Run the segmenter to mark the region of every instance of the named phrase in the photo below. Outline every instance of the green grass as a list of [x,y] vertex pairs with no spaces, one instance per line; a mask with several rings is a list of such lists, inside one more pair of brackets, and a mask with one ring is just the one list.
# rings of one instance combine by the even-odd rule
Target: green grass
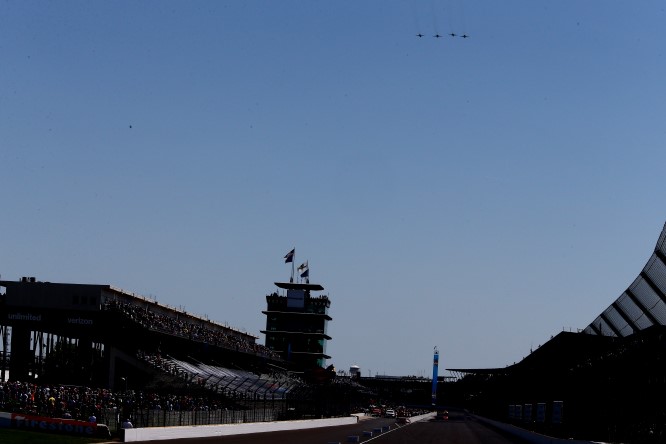
[[83,437],[61,434],[55,434],[22,430],[4,428],[0,428],[0,443],[5,444],[83,444],[108,442],[112,439],[103,439],[87,437]]

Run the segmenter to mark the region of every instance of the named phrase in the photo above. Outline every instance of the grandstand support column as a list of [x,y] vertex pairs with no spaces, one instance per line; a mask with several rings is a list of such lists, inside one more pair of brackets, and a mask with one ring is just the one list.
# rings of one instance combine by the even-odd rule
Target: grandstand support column
[[116,351],[116,347],[110,346],[106,349],[104,360],[106,365],[108,377],[108,385],[109,389],[113,390],[117,390],[116,383],[116,374],[115,376],[116,368],[116,358],[117,354]]
[[43,345],[44,343],[44,332],[40,331],[31,331],[32,339],[31,337],[32,347],[34,351],[33,355],[35,362],[32,368],[33,373],[33,377],[36,375],[42,376],[44,365]]
[[105,345],[105,362],[108,367],[108,384],[110,389],[115,391],[120,390],[126,386],[128,368],[136,367],[138,361],[136,357],[129,354],[114,346],[108,346],[108,359],[106,351],[107,349]]
[[94,376],[96,376],[92,373],[93,369],[94,355],[93,342],[91,338],[87,335],[79,338],[78,343],[78,352],[83,361],[88,363],[88,374],[84,375],[88,378],[88,384],[93,385]]
[[8,346],[9,334],[8,332],[9,326],[5,325],[1,325],[0,328],[2,336],[2,342],[3,346],[2,351],[2,361],[0,377],[0,381],[4,382],[7,378],[6,377],[8,358],[8,352],[7,354]]
[[30,329],[25,327],[20,327],[16,325],[12,327],[11,346],[12,351],[9,368],[11,381],[29,381],[29,369],[35,357],[31,353],[30,345],[31,333]]
[[53,333],[47,333],[44,344],[44,356],[46,360],[54,356],[55,347],[57,336]]

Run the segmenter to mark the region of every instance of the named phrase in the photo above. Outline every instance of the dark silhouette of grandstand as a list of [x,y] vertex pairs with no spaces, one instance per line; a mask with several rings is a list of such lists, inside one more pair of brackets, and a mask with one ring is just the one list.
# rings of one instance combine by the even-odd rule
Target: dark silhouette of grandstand
[[553,436],[600,441],[634,443],[666,443],[666,408],[663,402],[666,384],[666,224],[648,263],[627,290],[587,327],[577,332],[561,332],[516,364],[503,368],[481,369],[448,369],[459,377],[456,383],[440,386],[442,397],[455,404],[462,405],[479,414]]
[[588,334],[618,337],[626,337],[650,327],[666,325],[666,225],[660,235],[653,253],[639,275],[625,291],[605,310],[583,330]]
[[[59,414],[41,399],[49,392],[67,396],[69,386],[79,395],[84,392],[91,405],[77,407],[72,415],[86,419],[92,410],[113,429],[118,428],[123,416],[132,418],[136,427],[271,421],[277,420],[348,415],[352,406],[364,403],[360,398],[368,394],[359,385],[347,379],[304,380],[302,376],[287,369],[291,365],[274,351],[256,342],[257,337],[108,285],[95,285],[41,282],[34,278],[22,278],[17,281],[0,281],[0,334],[2,341],[0,360],[0,409],[36,414]],[[326,304],[326,297],[312,298],[312,306]],[[319,353],[302,353],[309,356],[324,357],[322,348]],[[27,404],[21,400],[27,398],[36,400]],[[316,315],[318,319],[330,318],[326,315]],[[322,337],[319,333],[309,337]]]
[[[12,380],[83,384],[112,388],[153,384],[164,376],[159,366],[169,357],[193,359],[203,362],[212,360],[233,368],[253,370],[269,364],[279,365],[283,362],[276,354],[256,342],[257,337],[227,326],[213,322],[107,285],[94,285],[40,282],[33,278],[23,278],[18,281],[0,281],[0,286],[7,290],[0,300],[0,322],[3,341],[2,372],[8,370]],[[146,360],[147,356],[157,357],[151,361]]]

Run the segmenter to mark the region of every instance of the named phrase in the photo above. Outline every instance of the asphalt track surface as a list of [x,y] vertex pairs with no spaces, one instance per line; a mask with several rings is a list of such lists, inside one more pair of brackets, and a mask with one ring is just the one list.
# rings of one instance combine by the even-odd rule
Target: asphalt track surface
[[[451,416],[449,420],[425,420],[402,426],[397,425],[394,420],[382,418],[366,419],[352,425],[303,430],[274,432],[216,437],[204,438],[195,438],[161,441],[161,443],[198,444],[309,444],[349,443],[348,436],[359,436],[359,442],[377,444],[422,444],[435,443],[458,444],[516,444],[525,442],[513,437],[502,434],[471,418],[466,418],[463,414]],[[374,436],[364,436],[364,432],[373,430],[387,425],[391,426],[390,430]]]

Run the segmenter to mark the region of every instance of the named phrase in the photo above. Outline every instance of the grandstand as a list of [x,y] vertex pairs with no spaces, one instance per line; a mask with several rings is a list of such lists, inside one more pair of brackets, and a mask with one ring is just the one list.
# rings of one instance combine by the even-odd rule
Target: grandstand
[[108,285],[95,285],[40,282],[33,278],[23,278],[18,281],[0,281],[0,288],[4,287],[0,317],[3,340],[9,346],[3,347],[3,359],[13,379],[24,381],[32,380],[77,383],[84,381],[112,389],[125,384],[131,373],[133,383],[150,384],[153,370],[137,356],[166,354],[185,358],[189,356],[200,360],[215,359],[225,364],[249,371],[269,363],[279,367],[283,361],[270,350],[256,342],[257,337],[136,295]]
[[552,436],[610,442],[666,442],[666,410],[663,406],[663,394],[666,390],[666,224],[660,235],[653,253],[639,275],[623,293],[587,327],[576,332],[561,332],[519,362],[503,368],[477,369],[448,369],[458,377],[457,383],[447,385],[445,396],[452,402],[488,417],[511,423]]
[[[0,333],[2,340],[0,359],[0,385],[7,380],[18,387],[17,393],[31,387],[95,387],[123,396],[123,411],[127,410],[137,426],[262,421],[292,418],[315,414],[321,416],[347,414],[351,400],[339,401],[346,392],[339,386],[322,401],[318,394],[328,389],[313,386],[287,370],[287,364],[278,354],[256,342],[258,337],[108,285],[97,285],[43,282],[27,277],[16,281],[0,281]],[[184,405],[190,406],[194,416],[184,418],[179,409]],[[45,410],[38,405],[27,406],[19,402],[19,409]],[[158,404],[145,402],[148,398],[164,400]],[[197,411],[205,408],[208,413],[205,418]],[[12,399],[17,394],[12,392],[2,398]],[[120,421],[107,412],[105,416]],[[217,414],[209,410],[216,405]]]
[[632,283],[615,301],[583,330],[588,334],[619,337],[626,337],[634,333],[653,326],[666,326],[666,224],[660,235],[654,250],[647,263],[638,276]]

